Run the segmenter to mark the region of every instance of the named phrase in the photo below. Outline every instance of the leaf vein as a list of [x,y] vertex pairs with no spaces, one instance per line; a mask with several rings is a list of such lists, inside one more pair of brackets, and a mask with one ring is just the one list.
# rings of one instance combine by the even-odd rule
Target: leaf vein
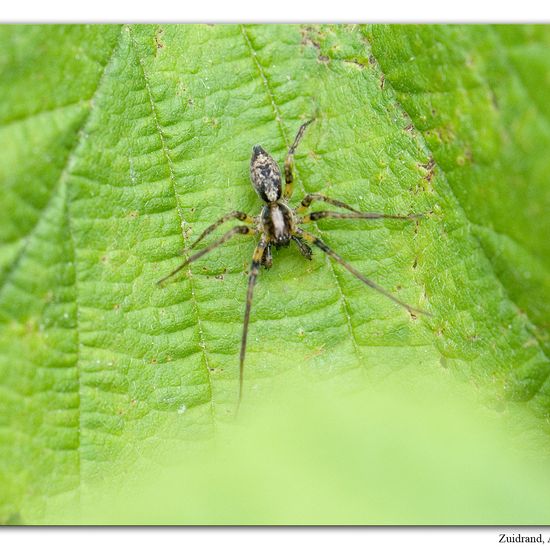
[[[265,72],[257,56],[256,52],[244,25],[241,25],[241,30],[246,46],[262,80],[273,109],[278,126],[287,149],[290,145],[282,120],[280,110],[276,103],[274,94]],[[346,321],[347,326],[352,342],[355,354],[362,363],[363,357],[360,351],[351,320],[350,309],[344,294],[340,279],[334,266],[327,256],[325,261],[328,265],[336,284]],[[313,224],[318,232],[322,235],[323,233],[315,222]],[[307,192],[300,178],[298,181]],[[296,166],[294,171],[299,172]]]
[[[179,226],[181,229],[186,222],[175,186],[176,180],[172,157],[161,125],[159,119],[156,105],[142,59],[139,54],[137,46],[131,34],[131,28],[129,25],[128,30],[131,43],[135,51],[136,58],[143,76],[145,87],[150,104],[152,116],[155,124],[161,145],[161,147],[169,172],[169,176],[170,188],[175,200],[177,214],[179,218]],[[213,387],[210,372],[210,366],[206,346],[204,332],[200,315],[194,282],[191,269],[187,272],[191,294],[191,299],[193,312],[197,320],[197,326],[199,338],[199,347],[202,352],[202,356],[204,361],[210,395],[210,410],[212,421],[214,420]],[[185,235],[182,228],[181,234],[185,247]]]
[[113,47],[108,60],[104,66],[94,91],[90,99],[90,109],[78,133],[78,139],[68,158],[64,169],[60,178],[59,188],[64,192],[64,213],[66,218],[69,235],[69,240],[72,250],[74,270],[74,279],[75,301],[76,311],[75,315],[76,319],[75,327],[76,341],[76,350],[75,366],[77,371],[78,387],[78,430],[77,437],[78,459],[78,469],[77,474],[79,481],[82,477],[82,460],[81,451],[82,447],[81,442],[83,424],[82,423],[82,390],[80,362],[81,354],[80,323],[79,289],[78,280],[78,267],[76,259],[76,245],[72,228],[70,211],[71,207],[67,179],[74,163],[77,152],[84,142],[85,134],[84,130],[88,125],[94,110],[94,100],[102,86],[121,43],[122,31]]

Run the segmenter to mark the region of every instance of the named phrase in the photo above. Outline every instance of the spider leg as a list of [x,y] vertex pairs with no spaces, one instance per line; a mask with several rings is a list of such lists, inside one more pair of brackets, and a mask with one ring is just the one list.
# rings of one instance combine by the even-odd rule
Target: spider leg
[[297,245],[299,249],[303,256],[310,260],[312,259],[312,251],[310,247],[304,242],[302,238],[295,235],[290,236],[292,239]]
[[242,336],[240,352],[239,379],[239,392],[237,409],[239,406],[242,398],[243,386],[244,362],[245,358],[247,338],[250,315],[254,288],[264,252],[268,244],[266,237],[263,235],[254,252],[248,279],[248,284]]
[[229,220],[236,219],[246,223],[253,224],[257,221],[254,218],[243,212],[239,211],[233,211],[226,214],[214,223],[205,229],[197,239],[191,244],[190,249],[194,248],[197,244],[209,234],[222,224]]
[[397,215],[367,212],[359,212],[355,211],[351,213],[346,213],[330,211],[317,211],[309,214],[300,219],[298,223],[307,223],[325,218],[342,219],[398,219],[413,220],[422,217],[422,214],[402,215]]
[[322,201],[333,205],[342,208],[349,210],[353,212],[360,212],[347,204],[338,200],[331,198],[319,193],[311,193],[306,195],[298,206],[295,210],[297,214],[305,212],[312,202],[317,201]]
[[161,284],[165,281],[173,276],[186,266],[208,253],[220,245],[228,241],[234,236],[238,234],[247,235],[256,233],[256,229],[246,226],[236,226],[227,232],[219,239],[200,251],[192,255],[169,274],[158,281],[157,284]]
[[292,166],[294,153],[308,125],[312,123],[315,119],[310,119],[310,120],[301,125],[297,133],[293,143],[289,149],[285,161],[284,168],[285,178],[285,182],[284,197],[287,199],[291,198],[293,191],[293,180]]
[[261,263],[266,269],[270,269],[272,266],[272,256],[271,245],[269,242],[264,250],[264,252],[262,258]]
[[417,313],[432,316],[429,312],[413,307],[402,301],[385,289],[373,281],[367,278],[342,258],[320,239],[312,234],[297,227],[296,233],[305,240],[316,246],[340,264],[357,278],[370,287],[374,289],[408,310],[410,314]]

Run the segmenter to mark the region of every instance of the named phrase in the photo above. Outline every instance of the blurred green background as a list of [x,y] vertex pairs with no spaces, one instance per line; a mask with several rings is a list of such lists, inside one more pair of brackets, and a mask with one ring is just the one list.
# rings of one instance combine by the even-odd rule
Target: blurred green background
[[[0,192],[5,214],[0,218],[0,521],[4,523],[493,523],[547,523],[548,496],[550,251],[548,209],[550,202],[550,28],[546,26],[219,25],[23,26],[0,26]],[[295,249],[276,251],[273,269],[261,272],[252,310],[242,411],[237,418],[238,360],[247,273],[254,242],[237,238],[194,265],[164,289],[154,283],[178,264],[185,245],[227,210],[240,209],[255,215],[262,207],[247,177],[251,147],[259,142],[281,162],[299,125],[315,115],[296,155],[295,205],[305,193],[321,192],[365,211],[426,214],[418,222],[323,220],[310,229],[366,275],[403,300],[434,315],[413,317],[318,253],[307,263]]]

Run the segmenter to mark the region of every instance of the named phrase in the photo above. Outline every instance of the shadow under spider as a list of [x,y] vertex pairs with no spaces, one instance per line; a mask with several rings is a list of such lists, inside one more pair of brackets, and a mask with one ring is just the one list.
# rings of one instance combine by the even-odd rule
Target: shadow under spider
[[[311,260],[312,252],[310,245],[317,247],[340,264],[359,280],[408,310],[410,314],[418,313],[431,316],[429,312],[410,306],[376,283],[359,272],[319,238],[298,226],[325,218],[350,219],[395,219],[412,220],[422,217],[422,214],[398,215],[359,211],[345,203],[318,193],[307,194],[296,208],[288,207],[288,201],[292,197],[294,179],[292,170],[294,153],[306,129],[315,119],[311,119],[301,125],[292,144],[287,153],[284,165],[285,186],[283,192],[281,171],[276,161],[258,144],[253,147],[250,169],[250,174],[253,187],[265,204],[259,215],[253,217],[241,211],[233,211],[223,216],[205,230],[188,249],[193,249],[199,242],[225,222],[235,219],[247,224],[233,227],[217,240],[191,256],[156,284],[162,284],[185,267],[213,250],[237,235],[260,235],[260,239],[254,251],[248,278],[248,284],[241,345],[240,351],[238,409],[242,400],[244,364],[249,322],[254,288],[261,264],[268,269],[272,266],[272,247],[280,248],[294,242],[304,257]],[[347,211],[343,212],[329,210],[306,213],[314,201],[321,201]]]

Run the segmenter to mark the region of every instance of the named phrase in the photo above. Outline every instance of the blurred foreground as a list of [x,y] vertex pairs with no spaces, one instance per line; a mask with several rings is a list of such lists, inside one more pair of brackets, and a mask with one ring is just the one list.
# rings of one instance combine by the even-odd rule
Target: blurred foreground
[[[497,413],[477,404],[468,387],[433,374],[396,383],[395,378],[374,388],[342,397],[328,384],[294,388],[292,392],[276,391],[270,402],[258,404],[245,403],[236,422],[221,426],[214,441],[192,452],[169,444],[144,466],[128,473],[124,479],[108,480],[82,492],[80,510],[62,511],[59,516],[48,518],[46,522],[101,524],[475,524],[550,524],[550,446],[533,421],[519,409]],[[157,459],[170,466],[161,467]]]

